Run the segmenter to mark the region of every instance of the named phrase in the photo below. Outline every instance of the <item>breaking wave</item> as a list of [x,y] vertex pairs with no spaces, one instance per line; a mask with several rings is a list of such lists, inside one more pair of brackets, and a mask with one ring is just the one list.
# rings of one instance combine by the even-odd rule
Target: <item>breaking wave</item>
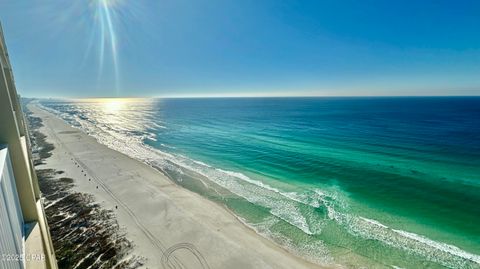
[[[276,232],[272,232],[270,228],[281,220],[297,228],[307,235],[311,236],[320,235],[327,222],[332,221],[344,228],[351,235],[365,239],[374,240],[391,247],[404,250],[408,253],[420,256],[427,260],[438,263],[448,268],[480,268],[480,256],[465,251],[455,246],[435,241],[414,233],[391,228],[375,220],[350,214],[344,209],[348,206],[338,191],[318,189],[306,190],[301,192],[283,191],[264,182],[253,179],[240,172],[224,170],[179,154],[163,151],[145,144],[144,139],[156,140],[155,134],[148,131],[147,124],[141,122],[142,115],[136,115],[131,118],[126,118],[114,125],[99,121],[95,117],[95,113],[86,109],[70,108],[65,111],[54,109],[44,105],[40,105],[46,110],[53,113],[73,126],[96,138],[99,142],[113,149],[144,162],[163,171],[175,171],[179,174],[183,174],[184,169],[195,172],[253,204],[266,208],[272,216],[259,223],[252,223],[239,217],[244,223],[254,229],[257,233],[271,238],[300,255],[310,256],[309,260],[320,254],[321,258],[312,261],[324,264],[332,264],[333,262],[328,250],[320,240],[303,246],[303,250],[293,244],[290,239]],[[323,209],[326,213],[324,217],[316,213],[315,209]],[[164,149],[175,149],[173,146],[162,144]],[[162,124],[157,128],[166,128]]]

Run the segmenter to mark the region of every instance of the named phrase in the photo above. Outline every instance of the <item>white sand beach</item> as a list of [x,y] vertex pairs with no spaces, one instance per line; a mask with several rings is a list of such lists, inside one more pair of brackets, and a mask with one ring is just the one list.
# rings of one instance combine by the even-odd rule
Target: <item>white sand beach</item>
[[126,238],[134,243],[133,255],[141,256],[146,258],[145,268],[168,268],[161,265],[169,260],[177,268],[236,268],[240,269],[251,268],[319,268],[318,266],[307,262],[293,255],[252,231],[225,208],[175,184],[161,173],[147,165],[98,143],[95,139],[75,128],[68,125],[62,120],[30,103],[29,108],[37,117],[42,118],[44,126],[40,130],[55,147],[53,154],[41,168],[51,168],[64,171],[66,176],[74,179],[76,191],[93,195],[98,203],[103,207],[114,211],[120,226],[126,233]]

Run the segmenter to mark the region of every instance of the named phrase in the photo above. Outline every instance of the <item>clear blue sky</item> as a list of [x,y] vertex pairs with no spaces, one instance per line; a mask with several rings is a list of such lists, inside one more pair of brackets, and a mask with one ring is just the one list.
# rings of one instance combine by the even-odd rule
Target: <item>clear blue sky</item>
[[480,1],[426,1],[318,0],[308,1],[254,0],[0,0],[0,19],[3,25],[19,92],[24,96],[53,97],[121,96],[168,96],[325,95],[480,95]]

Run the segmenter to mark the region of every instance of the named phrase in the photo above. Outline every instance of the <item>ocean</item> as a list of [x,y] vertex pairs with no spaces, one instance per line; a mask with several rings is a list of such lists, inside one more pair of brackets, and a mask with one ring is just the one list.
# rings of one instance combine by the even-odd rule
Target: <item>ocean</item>
[[72,125],[95,137],[99,142],[159,169],[178,184],[225,206],[243,222],[261,235],[309,261],[324,265],[339,265],[348,268],[480,268],[480,97],[364,97],[360,98],[242,98],[118,99],[40,100],[40,104]]

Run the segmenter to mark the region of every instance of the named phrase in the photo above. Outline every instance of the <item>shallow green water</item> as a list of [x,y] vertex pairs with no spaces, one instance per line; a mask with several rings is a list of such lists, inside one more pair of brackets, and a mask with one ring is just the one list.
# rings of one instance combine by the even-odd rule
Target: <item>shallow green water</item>
[[259,233],[312,261],[324,264],[342,264],[348,267],[454,268],[480,268],[480,98],[254,98],[250,99],[153,99],[126,101],[114,106],[95,101],[43,101],[44,105],[55,110],[63,118],[96,137],[99,141],[161,169],[180,184],[228,207]]

